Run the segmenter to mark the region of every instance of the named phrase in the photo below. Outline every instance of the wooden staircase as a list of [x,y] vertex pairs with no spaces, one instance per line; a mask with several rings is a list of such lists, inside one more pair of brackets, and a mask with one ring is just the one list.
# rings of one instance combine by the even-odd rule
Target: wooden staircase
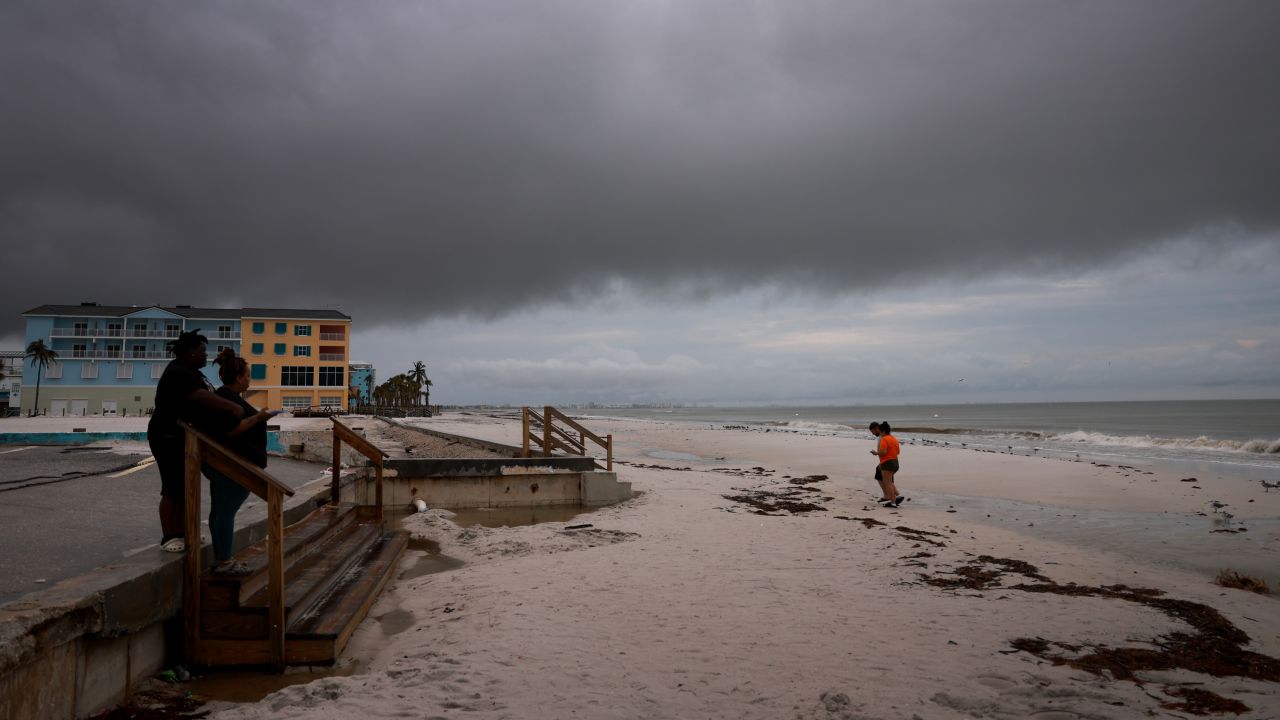
[[[331,501],[285,529],[282,524],[283,497],[293,492],[259,469],[242,461],[206,435],[188,427],[188,476],[187,501],[199,506],[199,462],[208,463],[268,501],[268,538],[239,552],[234,559],[246,563],[252,571],[241,577],[227,577],[200,570],[199,544],[188,541],[187,569],[183,603],[187,662],[197,666],[267,665],[280,672],[287,665],[334,663],[392,575],[408,541],[404,531],[387,532],[381,506],[339,505],[336,458]],[[383,453],[334,418],[335,459],[343,439],[374,461],[380,486]],[[194,511],[188,506],[189,538]],[[192,462],[197,476],[192,484]]]

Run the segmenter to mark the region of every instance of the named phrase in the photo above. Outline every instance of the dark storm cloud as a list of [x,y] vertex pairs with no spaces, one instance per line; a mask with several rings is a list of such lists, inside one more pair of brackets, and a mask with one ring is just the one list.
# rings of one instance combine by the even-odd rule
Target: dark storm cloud
[[16,312],[47,302],[174,303],[341,307],[367,324],[454,313],[499,314],[522,305],[586,298],[613,278],[646,288],[702,293],[772,281],[824,291],[992,271],[1044,272],[1101,263],[1172,237],[1207,230],[1258,234],[1280,226],[1280,76],[1280,4],[1268,2],[777,2],[56,3],[10,1],[0,11],[0,232],[10,263],[0,294],[0,332],[17,328]]

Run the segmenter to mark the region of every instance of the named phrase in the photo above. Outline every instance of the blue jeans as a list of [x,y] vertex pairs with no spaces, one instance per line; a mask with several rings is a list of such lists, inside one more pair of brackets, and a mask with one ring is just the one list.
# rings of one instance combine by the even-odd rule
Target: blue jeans
[[210,510],[208,519],[215,558],[219,562],[230,559],[232,554],[235,515],[249,494],[249,490],[205,463],[201,470],[210,481]]

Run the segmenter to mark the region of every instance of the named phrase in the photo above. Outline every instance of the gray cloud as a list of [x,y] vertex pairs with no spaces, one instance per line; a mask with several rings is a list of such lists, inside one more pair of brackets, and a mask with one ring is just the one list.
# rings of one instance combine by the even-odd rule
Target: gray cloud
[[45,302],[176,303],[341,307],[367,326],[463,313],[495,317],[522,306],[596,299],[619,280],[636,291],[704,298],[768,282],[827,293],[1000,272],[1056,273],[1116,261],[1173,237],[1206,234],[1228,244],[1280,226],[1279,44],[1280,4],[1260,2],[688,3],[519,2],[499,3],[67,3],[13,1],[0,7],[0,236],[14,270],[0,289],[0,334],[18,328],[17,312]]

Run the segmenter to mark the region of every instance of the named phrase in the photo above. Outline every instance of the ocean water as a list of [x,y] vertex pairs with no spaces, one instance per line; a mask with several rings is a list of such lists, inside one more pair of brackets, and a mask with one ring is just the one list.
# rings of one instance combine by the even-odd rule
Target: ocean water
[[1213,471],[1252,478],[1280,480],[1280,400],[1224,400],[1220,401],[1171,401],[816,407],[810,406],[632,408],[583,411],[584,416],[629,418],[661,422],[684,422],[785,432],[830,434],[870,438],[866,425],[873,421],[889,421],[900,440],[1057,457],[1077,457],[1138,465],[1163,462],[1185,467],[1189,471]]

